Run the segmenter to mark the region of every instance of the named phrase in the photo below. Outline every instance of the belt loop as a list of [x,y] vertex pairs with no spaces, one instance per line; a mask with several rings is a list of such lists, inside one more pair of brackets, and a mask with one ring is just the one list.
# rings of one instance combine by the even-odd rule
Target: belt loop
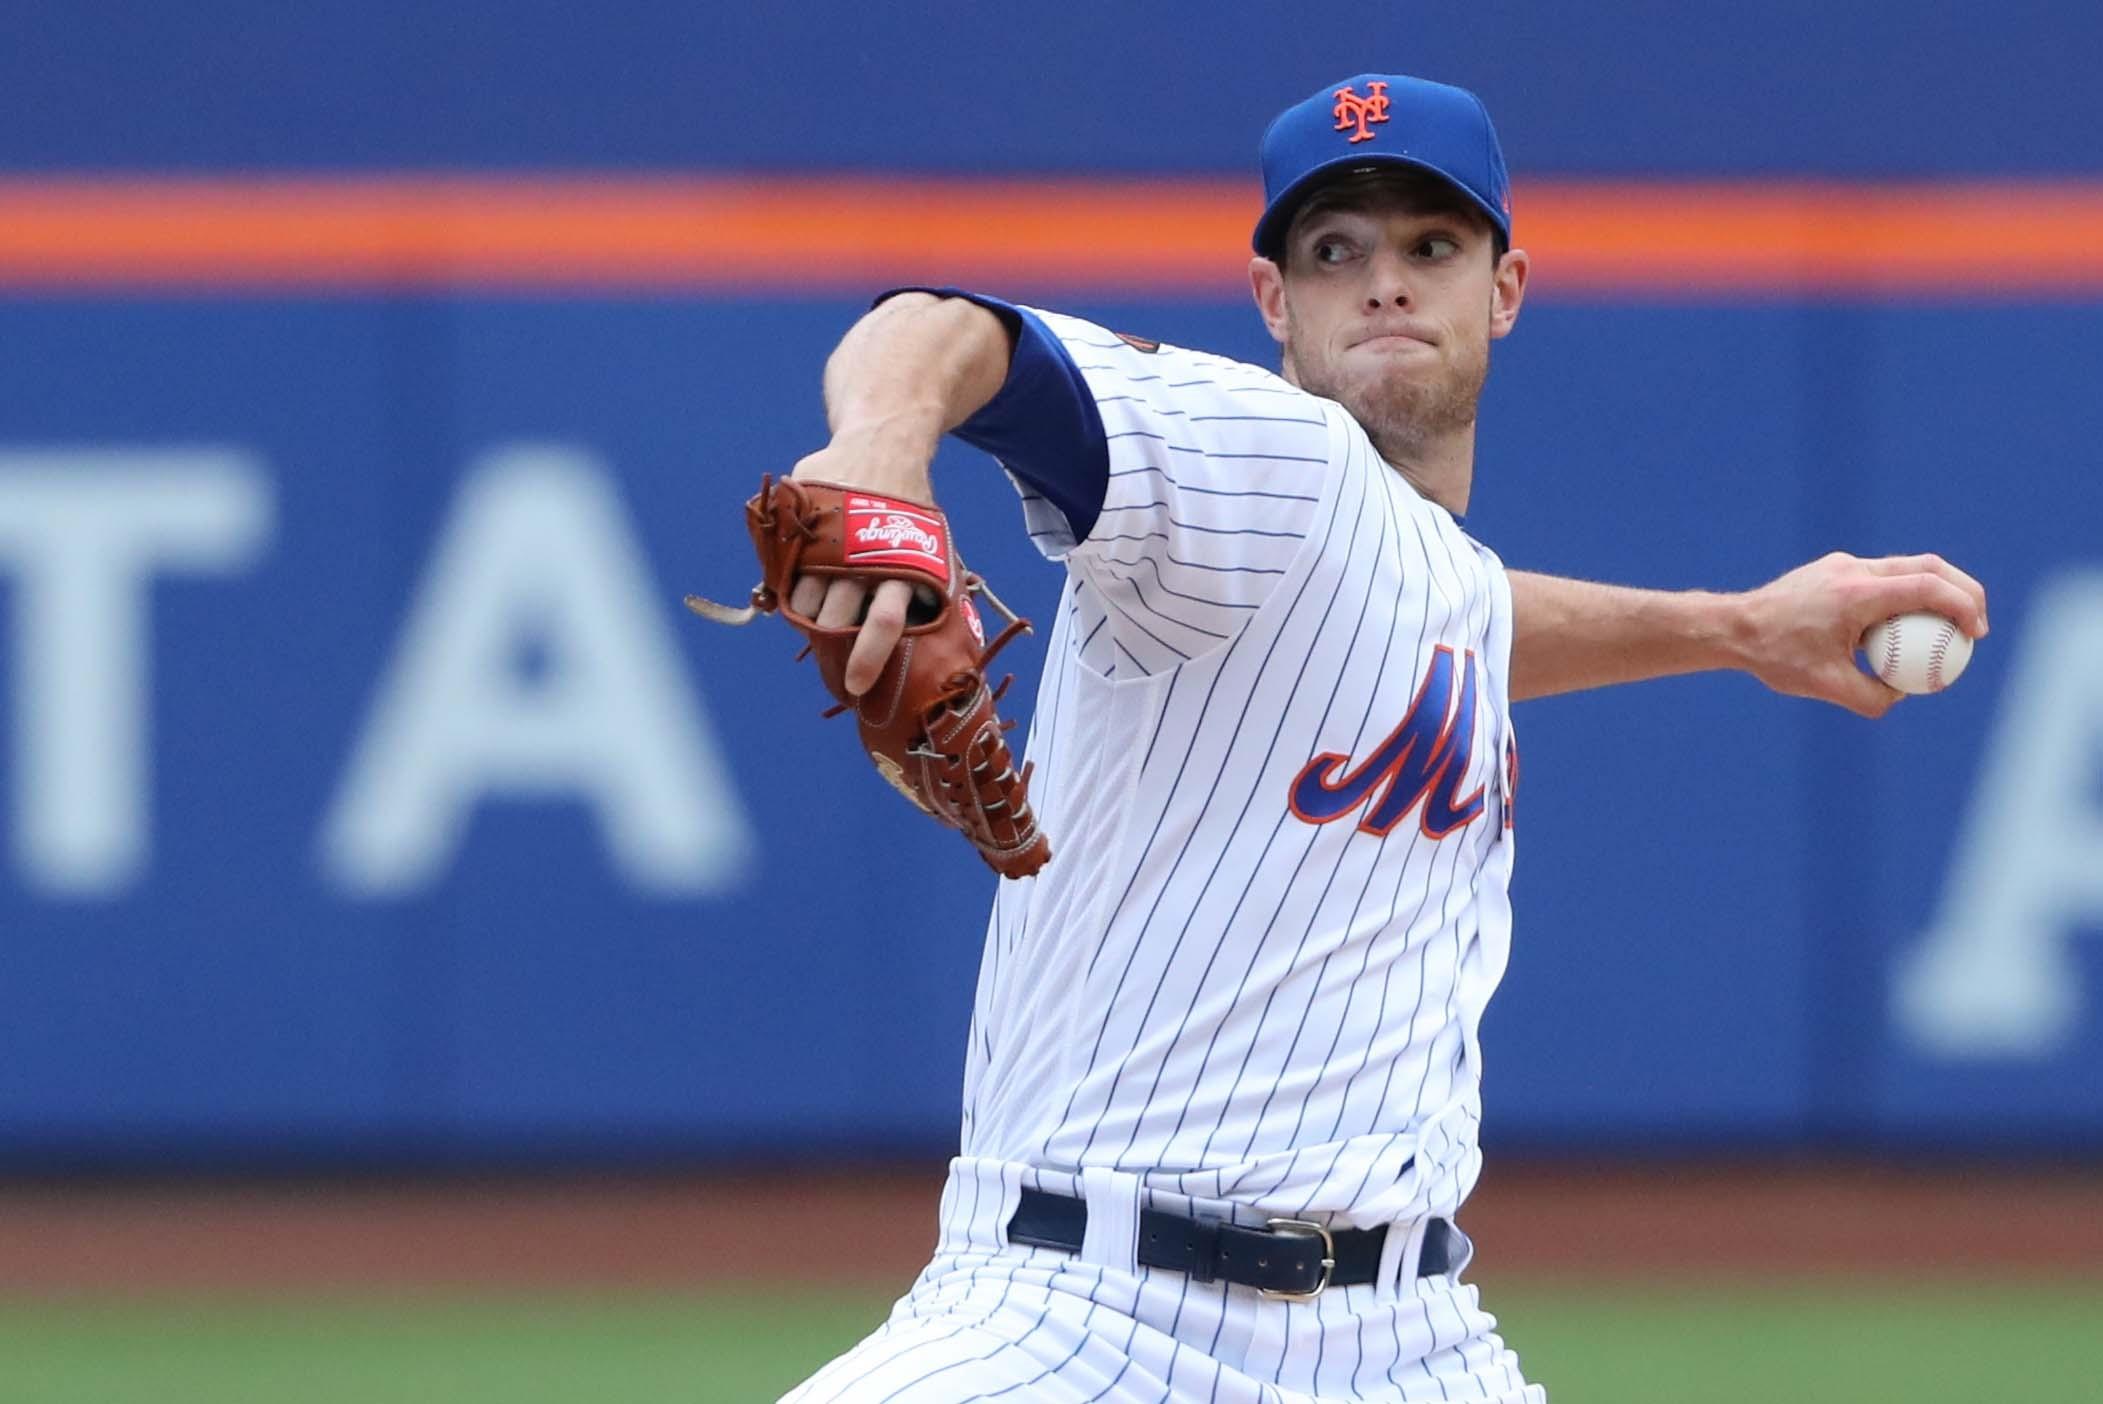
[[1375,1282],[1376,1292],[1390,1300],[1414,1294],[1413,1281],[1424,1232],[1424,1220],[1412,1225],[1390,1224],[1384,1242]]
[[1474,1254],[1472,1239],[1460,1230],[1456,1222],[1448,1222],[1448,1265],[1446,1275],[1457,1283],[1472,1261]]
[[1082,1195],[1087,1207],[1087,1223],[1078,1259],[1091,1265],[1125,1273],[1137,1272],[1136,1259],[1141,1183],[1137,1176],[1104,1168],[1088,1168],[1081,1171]]
[[944,1195],[966,1244],[975,1249],[992,1248],[996,1250],[1008,1247],[1007,1227],[1019,1203],[1026,1171],[1023,1166],[980,1158],[959,1157],[954,1166],[951,1194]]

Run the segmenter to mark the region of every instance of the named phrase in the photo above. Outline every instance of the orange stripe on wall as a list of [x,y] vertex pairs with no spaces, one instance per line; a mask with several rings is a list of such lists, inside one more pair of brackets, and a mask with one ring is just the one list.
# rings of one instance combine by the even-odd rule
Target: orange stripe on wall
[[[834,178],[482,177],[355,177],[0,180],[0,287],[65,291],[180,289],[246,291],[437,289],[861,293],[888,282],[937,281],[1009,288],[1211,297],[1244,294],[1247,235],[1259,201],[1253,182],[1200,178],[995,180]],[[1545,180],[1520,183],[1515,196],[1517,241],[1533,255],[1535,294],[1688,299],[1717,293],[1961,297],[2103,293],[2103,182],[2022,182],[1902,185],[1645,183]]]

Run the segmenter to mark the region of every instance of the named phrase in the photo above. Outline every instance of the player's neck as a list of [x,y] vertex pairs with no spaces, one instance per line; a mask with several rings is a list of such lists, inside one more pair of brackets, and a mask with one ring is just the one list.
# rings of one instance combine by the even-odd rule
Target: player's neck
[[[1383,461],[1402,476],[1418,494],[1446,508],[1456,517],[1464,516],[1471,494],[1476,421],[1471,417],[1463,426],[1433,436],[1375,428],[1345,403],[1346,412],[1356,417]],[[1305,389],[1289,346],[1282,360],[1281,375],[1288,383]]]
[[1427,442],[1413,439],[1406,443],[1390,442],[1390,435],[1369,435],[1384,461],[1402,476],[1420,495],[1440,505],[1457,517],[1465,514],[1471,494],[1475,428],[1472,423]]

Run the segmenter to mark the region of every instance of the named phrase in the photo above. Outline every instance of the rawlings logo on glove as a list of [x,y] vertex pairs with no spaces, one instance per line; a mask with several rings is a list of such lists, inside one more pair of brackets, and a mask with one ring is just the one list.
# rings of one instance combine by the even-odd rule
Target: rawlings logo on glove
[[[863,744],[882,777],[924,811],[965,835],[989,866],[1006,878],[1028,876],[1047,862],[1051,852],[1027,799],[1031,766],[1015,771],[997,706],[1013,677],[988,687],[984,667],[1014,636],[1029,631],[956,556],[945,516],[933,506],[883,497],[836,485],[767,477],[746,505],[747,524],[761,565],[761,580],[746,608],[735,609],[687,595],[688,608],[719,623],[744,624],[760,613],[779,613],[806,638],[825,685],[839,703],[824,714],[856,713]],[[859,697],[847,692],[843,679],[858,628],[825,628],[787,604],[797,578],[844,575],[903,580],[938,601],[933,616],[907,626],[873,686]],[[982,593],[1010,622],[988,645],[972,595]]]
[[858,569],[877,568],[893,563],[917,566],[929,572],[945,587],[950,577],[946,522],[940,515],[889,499],[850,493],[844,504],[849,538],[853,544],[846,553],[845,563]]

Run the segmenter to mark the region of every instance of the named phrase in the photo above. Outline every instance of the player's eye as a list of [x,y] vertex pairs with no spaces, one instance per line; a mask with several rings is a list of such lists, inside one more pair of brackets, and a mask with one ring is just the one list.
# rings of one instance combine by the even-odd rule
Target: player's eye
[[1418,256],[1436,261],[1450,258],[1459,253],[1460,247],[1457,241],[1447,236],[1435,235],[1422,240],[1417,248]]
[[1338,237],[1323,237],[1314,243],[1311,252],[1316,263],[1328,266],[1333,266],[1342,262],[1349,257],[1350,249],[1347,242]]

